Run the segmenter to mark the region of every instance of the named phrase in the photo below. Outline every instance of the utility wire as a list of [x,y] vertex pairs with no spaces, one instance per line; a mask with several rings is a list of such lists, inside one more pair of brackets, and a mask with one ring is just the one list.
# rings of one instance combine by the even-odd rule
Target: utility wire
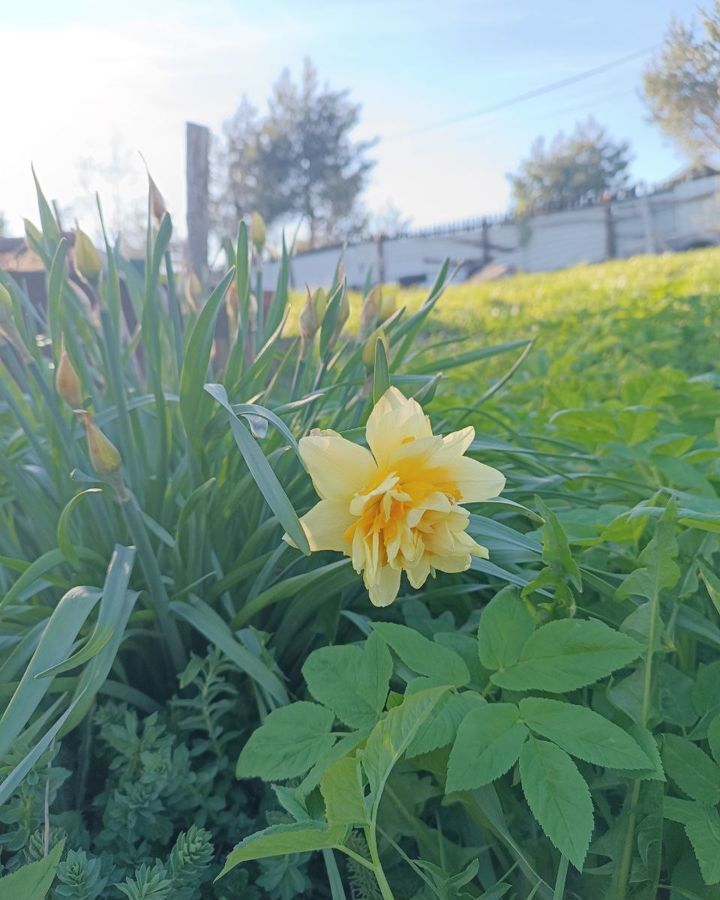
[[620,66],[646,55],[657,47],[656,44],[601,65],[509,98],[494,104],[467,113],[392,135],[382,139],[386,142],[433,131],[503,110],[509,107],[534,98],[569,86]]

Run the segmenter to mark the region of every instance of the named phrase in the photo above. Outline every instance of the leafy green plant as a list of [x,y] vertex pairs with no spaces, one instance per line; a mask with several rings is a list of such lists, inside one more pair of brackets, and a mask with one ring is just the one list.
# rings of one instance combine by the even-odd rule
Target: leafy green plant
[[[174,274],[171,218],[153,200],[145,261],[129,261],[107,240],[102,258],[86,237],[63,235],[38,187],[41,228],[28,227],[28,240],[47,267],[48,308],[35,307],[22,284],[0,273],[0,837],[2,878],[49,878],[50,897],[201,897],[426,898],[523,897],[712,898],[717,890],[720,649],[718,378],[708,324],[716,313],[717,251],[617,263],[481,286],[446,286],[447,266],[427,294],[371,290],[349,294],[340,265],[330,288],[305,297],[290,292],[291,256],[283,250],[278,284],[268,296],[244,224],[228,253],[228,272],[200,291]],[[468,454],[498,468],[508,479],[502,495],[470,505],[467,531],[489,554],[416,590],[401,581],[397,601],[384,612],[373,608],[348,559],[309,550],[300,519],[317,501],[297,445],[314,427],[330,428],[359,446],[372,408],[391,385],[424,405],[437,435],[476,426]]]

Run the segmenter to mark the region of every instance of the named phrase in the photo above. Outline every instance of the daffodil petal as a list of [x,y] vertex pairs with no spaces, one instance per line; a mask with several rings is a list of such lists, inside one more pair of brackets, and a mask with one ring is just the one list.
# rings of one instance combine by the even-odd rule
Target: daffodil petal
[[343,552],[349,555],[351,546],[343,536],[348,527],[356,520],[350,513],[346,502],[331,500],[321,500],[310,511],[300,518],[300,523],[307,537],[311,551],[330,550]]
[[475,429],[471,425],[458,431],[446,435],[442,437],[443,450],[457,456],[462,456],[470,446],[475,437]]
[[431,572],[431,568],[427,558],[424,556],[415,564],[411,566],[407,566],[406,569],[408,580],[413,588],[418,589],[422,587],[427,579]]
[[300,454],[307,468],[316,490],[322,499],[348,499],[358,492],[376,476],[377,467],[372,455],[367,449],[346,439],[332,431],[326,431],[304,437],[299,442]]
[[470,554],[462,554],[460,555],[446,555],[440,556],[430,555],[428,559],[429,564],[435,569],[449,574],[460,573],[468,570],[471,564],[471,558]]
[[446,467],[449,477],[457,486],[460,495],[458,499],[460,503],[478,502],[496,497],[500,494],[505,485],[505,477],[501,472],[494,468],[468,457],[461,457]]
[[395,450],[410,441],[432,436],[432,429],[428,418],[417,401],[405,398],[403,394],[392,386],[385,393],[375,406],[368,419],[366,430],[367,442],[379,466],[384,466],[389,462]]
[[374,583],[367,585],[371,602],[378,607],[385,607],[390,605],[396,598],[400,587],[401,571],[387,566],[382,566],[378,571]]

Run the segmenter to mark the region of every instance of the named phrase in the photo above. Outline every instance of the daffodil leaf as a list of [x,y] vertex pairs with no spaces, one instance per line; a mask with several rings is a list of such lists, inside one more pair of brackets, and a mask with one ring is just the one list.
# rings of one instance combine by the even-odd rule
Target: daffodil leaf
[[63,839],[55,845],[48,855],[37,861],[29,863],[16,871],[0,878],[0,897],[7,898],[17,898],[17,900],[44,900],[55,878],[56,869],[64,850],[65,840]]
[[238,417],[230,404],[224,386],[217,384],[205,384],[205,391],[229,413],[231,430],[237,446],[264,498],[298,548],[305,554],[310,553],[307,537],[300,523],[294,508],[266,457],[256,441]]
[[387,349],[384,338],[380,335],[375,343],[375,351],[373,381],[373,398],[376,404],[389,388],[390,384],[389,366]]

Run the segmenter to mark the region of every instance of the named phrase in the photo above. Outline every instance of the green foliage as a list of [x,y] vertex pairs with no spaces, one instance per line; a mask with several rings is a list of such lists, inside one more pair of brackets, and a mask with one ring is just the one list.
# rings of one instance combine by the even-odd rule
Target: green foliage
[[698,32],[693,23],[685,24],[676,19],[671,22],[661,48],[644,72],[643,87],[645,100],[653,120],[672,141],[695,161],[715,155],[720,147],[720,128],[718,124],[719,101],[714,88],[720,76],[720,59],[718,53],[720,42],[720,4],[715,0],[702,14],[702,31]]
[[[32,307],[21,285],[10,283],[0,353],[0,742],[0,875],[6,879],[65,843],[49,897],[61,897],[310,898],[554,897],[558,895],[647,900],[666,893],[709,899],[717,892],[718,776],[720,770],[719,481],[717,358],[706,332],[716,313],[720,257],[716,252],[629,262],[443,291],[447,265],[426,296],[400,291],[398,312],[385,322],[389,382],[421,399],[439,434],[475,424],[471,453],[503,470],[508,486],[499,499],[471,506],[468,530],[490,553],[463,572],[439,573],[417,593],[404,583],[392,607],[374,610],[350,562],[327,552],[305,556],[283,540],[317,498],[296,451],[298,441],[314,427],[331,428],[358,442],[372,405],[373,382],[353,333],[358,305],[337,275],[324,321],[299,355],[285,257],[274,299],[255,311],[249,291],[262,295],[245,228],[232,248],[227,297],[183,302],[168,250],[170,218],[151,228],[144,277],[110,245],[97,285],[79,286],[67,268],[70,250],[51,225],[52,210],[40,199],[44,232],[30,238],[49,271],[49,309]],[[89,453],[84,424],[55,393],[62,337],[94,420],[123,459],[101,442]],[[462,348],[456,342],[480,333],[489,346]],[[353,308],[347,328],[338,327],[348,302]]]
[[316,700],[331,709],[337,717],[351,727],[362,728],[365,724],[372,723],[384,707],[392,671],[392,661],[386,643],[377,637],[371,636],[362,648],[353,645],[321,648],[313,652],[305,662],[302,672],[310,692]]
[[218,159],[216,214],[224,234],[237,228],[237,217],[259,210],[268,222],[302,216],[309,223],[311,247],[319,239],[344,239],[363,222],[357,210],[357,201],[372,165],[365,155],[371,144],[366,141],[352,141],[350,135],[359,120],[360,107],[349,100],[347,91],[332,90],[320,84],[317,71],[310,61],[306,59],[299,83],[295,84],[286,68],[273,87],[267,114],[261,117],[245,98],[232,118],[225,123]]
[[22,898],[22,900],[45,900],[56,874],[56,869],[64,848],[64,842],[60,841],[53,850],[41,859],[27,864],[15,872],[0,878],[0,898]]
[[520,214],[560,209],[593,200],[598,201],[604,194],[626,186],[628,180],[629,144],[612,140],[597,122],[590,118],[586,121],[578,123],[571,135],[557,134],[546,148],[544,139],[540,138],[533,143],[529,157],[522,162],[517,173],[509,176],[514,204]]
[[642,648],[638,642],[596,620],[565,619],[548,623],[532,633],[524,643],[517,661],[505,670],[496,672],[490,677],[495,685],[512,690],[538,689],[554,693],[563,693],[592,683],[639,657]]
[[238,777],[262,777],[267,780],[288,779],[305,773],[316,760],[332,748],[334,741],[331,731],[334,717],[331,711],[317,704],[301,701],[272,711],[260,728],[255,731],[240,755],[236,771]]
[[533,814],[550,840],[577,868],[581,870],[589,847],[593,826],[592,802],[587,785],[571,758],[555,744],[532,738],[524,744],[520,754],[520,775],[524,795]]
[[101,896],[108,880],[102,876],[102,863],[100,859],[91,857],[83,850],[69,850],[63,862],[57,866],[57,879],[58,883],[55,889],[55,895],[64,900],[95,900]]

